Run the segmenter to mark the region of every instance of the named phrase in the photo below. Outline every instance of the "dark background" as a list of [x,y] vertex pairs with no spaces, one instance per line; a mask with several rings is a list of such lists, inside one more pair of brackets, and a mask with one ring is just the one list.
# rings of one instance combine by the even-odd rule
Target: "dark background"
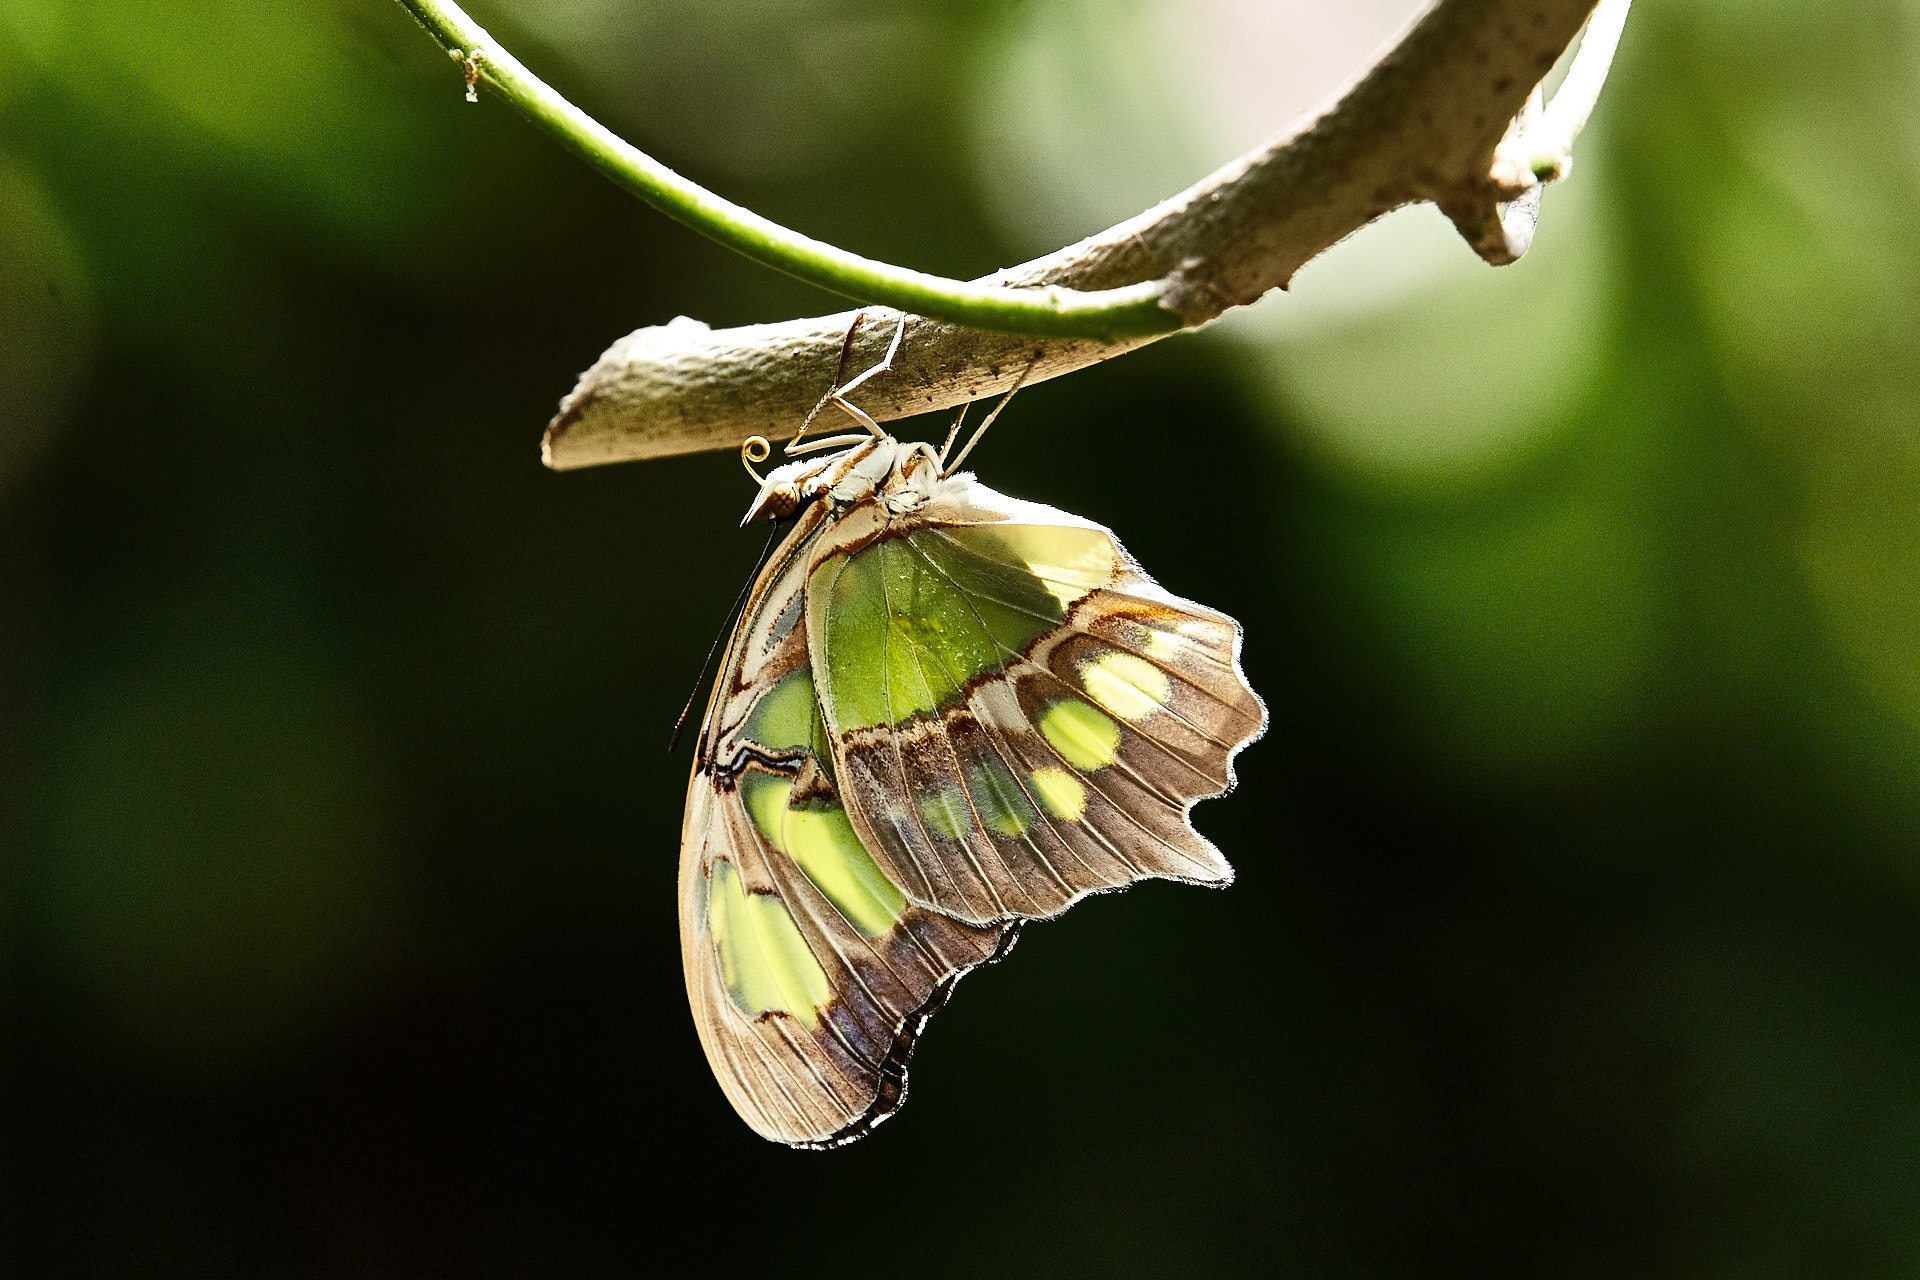
[[[662,754],[666,729],[759,543],[734,528],[751,486],[726,454],[552,475],[537,464],[537,433],[576,373],[618,334],[683,313],[726,326],[844,305],[723,253],[614,191],[492,101],[466,107],[454,68],[389,0],[0,0],[0,1271],[25,1276],[600,1276],[676,1268],[833,1274],[1858,1277],[1920,1272],[1920,313],[1920,37],[1904,4],[1643,0],[1577,181],[1609,219],[1605,302],[1578,317],[1598,356],[1529,448],[1463,482],[1375,483],[1316,448],[1313,415],[1248,376],[1262,347],[1186,337],[1025,393],[974,457],[988,484],[1106,521],[1168,587],[1237,615],[1273,730],[1240,759],[1241,790],[1196,814],[1241,876],[1227,893],[1150,883],[1030,930],[1010,962],[968,980],[925,1039],[905,1112],[857,1147],[823,1155],[769,1147],[736,1120],[709,1075],[684,1003],[672,890],[686,759]],[[570,5],[572,37],[478,6],[522,56],[667,161],[775,218],[867,253],[964,278],[1018,258],[970,140],[976,51],[1031,3],[645,4]],[[741,68],[882,12],[913,25],[877,69],[826,63],[742,108]],[[1419,387],[1392,391],[1417,430]]]

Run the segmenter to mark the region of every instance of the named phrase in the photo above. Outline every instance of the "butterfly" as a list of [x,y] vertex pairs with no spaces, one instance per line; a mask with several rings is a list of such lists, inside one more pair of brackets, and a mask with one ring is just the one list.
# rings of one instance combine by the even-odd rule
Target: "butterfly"
[[992,417],[950,463],[958,422],[943,448],[893,440],[844,395],[892,362],[900,331],[885,362],[828,395],[867,429],[809,445],[835,451],[770,471],[742,524],[763,516],[791,521],[747,590],[699,731],[683,824],[678,894],[683,960],[689,999],[706,1056],[728,1099],[756,1133],[796,1147],[831,1148],[863,1137],[902,1105],[914,1042],[964,974],[1007,955],[1025,922],[1055,918],[1081,898],[1153,877],[1224,887],[1233,869],[1187,820],[1191,805],[1234,787],[1233,756],[1266,728],[1266,709],[1240,672],[1238,623],[1159,587],[1101,524],[995,492],[957,469]]

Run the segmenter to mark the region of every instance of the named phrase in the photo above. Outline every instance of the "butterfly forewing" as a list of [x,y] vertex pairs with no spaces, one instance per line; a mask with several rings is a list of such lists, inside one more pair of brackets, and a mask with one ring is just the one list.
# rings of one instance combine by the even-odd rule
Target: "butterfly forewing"
[[1264,728],[1265,710],[1238,670],[1239,628],[1230,618],[1166,593],[1140,570],[1108,530],[1054,509],[1012,500],[974,483],[906,515],[842,522],[825,531],[812,553],[807,586],[812,663],[851,820],[882,871],[913,902],[976,924],[1055,915],[1079,897],[1152,876],[1223,885],[1232,869],[1186,819],[1193,802],[1231,789],[1232,756]]
[[815,692],[802,609],[808,554],[824,521],[818,508],[789,537],[758,581],[729,647],[703,729],[683,830],[680,897],[683,955],[690,1001],[710,1063],[736,1110],[763,1136],[797,1145],[831,1145],[857,1137],[896,1109],[904,1094],[906,1059],[921,1028],[961,974],[1001,953],[1012,940],[1011,925],[971,926],[910,902],[869,853],[845,809]]

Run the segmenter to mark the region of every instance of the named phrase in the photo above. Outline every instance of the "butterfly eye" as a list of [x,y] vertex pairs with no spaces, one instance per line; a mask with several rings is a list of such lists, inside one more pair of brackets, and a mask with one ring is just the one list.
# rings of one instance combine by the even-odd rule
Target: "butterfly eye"
[[784,518],[792,513],[800,504],[800,495],[798,489],[791,481],[776,484],[768,493],[763,504],[763,509],[776,519]]

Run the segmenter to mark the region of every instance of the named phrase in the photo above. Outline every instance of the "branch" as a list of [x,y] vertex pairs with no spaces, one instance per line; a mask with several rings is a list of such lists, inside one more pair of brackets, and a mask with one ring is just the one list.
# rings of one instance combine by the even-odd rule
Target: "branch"
[[1165,283],[1143,276],[1094,293],[1057,286],[1016,289],[950,280],[861,257],[790,230],[702,188],[622,140],[531,73],[451,0],[400,0],[467,72],[469,101],[477,101],[476,86],[483,83],[593,167],[654,208],[747,257],[843,296],[899,307],[992,331],[1102,339],[1169,332],[1179,329],[1182,319],[1164,303]]
[[[1499,266],[1523,255],[1531,239],[1543,179],[1565,172],[1566,149],[1603,81],[1628,0],[1602,0],[1593,46],[1583,47],[1568,111],[1541,110],[1537,87],[1594,9],[1594,0],[1437,0],[1385,58],[1351,84],[1331,107],[1152,209],[1068,248],[988,277],[982,285],[1096,289],[1147,278],[1166,281],[1164,301],[1190,329],[1287,284],[1303,264],[1369,222],[1404,204],[1426,200],[1437,204],[1485,260]],[[719,331],[686,319],[637,331],[613,345],[581,379],[547,429],[542,456],[556,470],[737,446],[752,434],[786,439],[831,382],[854,312]],[[1107,343],[991,333],[915,316],[892,370],[863,388],[860,405],[877,420],[891,420],[1006,391],[1032,361],[1028,382],[1054,377],[1141,346],[1161,335],[1138,335]],[[877,361],[897,313],[870,307],[850,368]],[[1533,126],[1551,124],[1559,133],[1536,148]]]
[[[1495,179],[1507,182],[1525,181],[1519,174],[1530,171],[1540,182],[1564,180],[1571,172],[1573,142],[1588,122],[1608,75],[1627,17],[1631,0],[1600,0],[1584,33],[1579,50],[1552,102],[1545,107],[1538,122],[1512,144],[1504,143],[1496,158]],[[1515,166],[1504,172],[1501,165]]]

